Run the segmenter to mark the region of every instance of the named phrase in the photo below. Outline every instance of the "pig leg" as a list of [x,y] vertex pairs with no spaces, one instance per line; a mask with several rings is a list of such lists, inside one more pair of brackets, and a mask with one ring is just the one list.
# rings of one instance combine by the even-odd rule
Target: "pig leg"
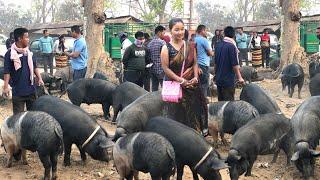
[[170,174],[165,174],[163,175],[162,176],[162,180],[170,180]]
[[183,173],[184,169],[184,165],[180,163],[177,162],[177,180],[182,180]]
[[26,155],[26,151],[27,150],[23,149],[21,151],[22,155],[21,153],[22,157],[22,164],[27,165],[28,164]]
[[72,144],[70,143],[69,142],[69,141],[64,140],[64,149],[65,147],[64,151],[65,149],[64,154],[65,152],[64,157],[64,166],[69,166],[71,165],[70,160],[71,148]]
[[133,175],[135,180],[139,180],[139,172],[135,170],[134,169]]
[[280,145],[280,149],[281,149],[285,152],[287,159],[287,165],[290,165],[291,163],[291,158],[293,153],[292,151],[291,144],[291,140],[287,138],[284,138]]
[[128,175],[124,178],[127,180],[133,180],[134,172],[132,170],[129,174],[130,175]]
[[111,121],[116,122],[116,119],[119,112],[121,108],[121,105],[116,105],[118,106],[114,106],[113,110],[114,110],[113,120]]
[[7,162],[6,167],[9,168],[12,166],[13,154],[13,152],[9,150],[8,149],[7,156]]
[[211,135],[214,143],[216,145],[218,141],[218,124],[213,122],[209,122],[208,125],[209,134]]
[[44,180],[50,180],[50,178],[51,164],[50,157],[47,155],[45,155],[38,153],[40,159],[45,169],[44,176]]
[[225,138],[224,137],[224,133],[222,132],[220,132],[220,137],[223,144],[224,145],[226,146],[227,144],[227,142]]
[[151,179],[154,180],[161,180],[161,177],[153,176],[151,176]]
[[199,180],[197,173],[195,170],[192,170],[193,179],[195,180]]
[[17,161],[21,160],[21,156],[22,152],[20,148],[18,151],[19,152],[17,152],[13,154],[13,158]]
[[110,110],[110,104],[108,102],[104,102],[102,105],[104,116],[105,119],[109,119],[110,117],[109,108]]
[[80,145],[77,145],[78,149],[79,149],[81,158],[83,162],[85,162],[87,158],[85,151],[81,148],[80,149]]
[[298,85],[298,98],[301,99],[301,90],[303,85],[303,81],[301,82],[299,82]]
[[289,97],[292,98],[294,91],[294,84],[291,84],[290,87],[291,90],[290,91]]
[[245,176],[251,176],[251,172],[255,159],[256,161],[256,156],[252,157],[249,157],[249,161],[248,159],[249,163],[249,165],[245,174]]
[[52,164],[52,180],[56,180],[57,178],[57,164],[58,154],[56,153],[54,153],[50,155],[50,159]]
[[7,160],[6,167],[9,168],[12,166],[13,155],[14,153],[15,148],[14,144],[9,144],[7,148],[6,145],[4,145],[5,149],[7,152]]
[[280,151],[280,149],[279,149],[275,151],[273,157],[272,162],[271,160],[271,164],[276,163],[278,156],[278,155]]

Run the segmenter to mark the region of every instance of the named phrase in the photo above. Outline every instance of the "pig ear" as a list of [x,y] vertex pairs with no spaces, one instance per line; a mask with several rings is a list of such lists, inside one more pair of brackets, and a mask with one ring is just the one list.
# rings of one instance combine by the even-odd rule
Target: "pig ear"
[[292,155],[291,160],[291,161],[295,161],[299,159],[299,152],[296,152]]
[[320,152],[312,149],[309,149],[310,152],[313,157],[317,157],[320,156]]
[[228,168],[230,167],[222,160],[216,160],[211,164],[211,168],[215,169],[213,170],[218,170]]
[[99,146],[104,149],[106,149],[110,148],[114,146],[114,143],[113,142],[108,140],[109,141],[106,141],[100,142]]

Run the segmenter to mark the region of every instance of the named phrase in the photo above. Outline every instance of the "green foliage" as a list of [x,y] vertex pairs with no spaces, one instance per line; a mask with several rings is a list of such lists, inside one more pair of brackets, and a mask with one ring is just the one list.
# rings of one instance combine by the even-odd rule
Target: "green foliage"
[[183,0],[171,0],[172,8],[173,10],[179,13],[182,13],[183,12],[184,2]]
[[[132,9],[134,10],[139,14],[144,21],[149,22],[158,22],[164,19],[165,18],[169,18],[173,13],[177,13],[181,14],[183,12],[183,8],[184,2],[183,0],[135,0],[136,8]],[[166,9],[170,9],[172,11],[166,11]]]

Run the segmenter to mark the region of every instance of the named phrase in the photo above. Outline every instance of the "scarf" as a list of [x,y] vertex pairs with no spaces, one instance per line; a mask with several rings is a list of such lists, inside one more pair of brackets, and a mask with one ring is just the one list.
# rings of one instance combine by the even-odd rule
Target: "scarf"
[[228,43],[232,43],[230,44],[234,45],[235,48],[237,53],[237,60],[239,63],[239,59],[238,55],[240,52],[238,48],[237,47],[235,40],[233,38],[225,37],[224,36],[224,41]]
[[136,39],[134,42],[135,45],[140,48],[143,46],[144,41],[143,41]]
[[20,61],[19,54],[17,53],[22,53],[22,54],[27,56],[29,71],[30,69],[30,77],[31,85],[33,85],[34,79],[34,69],[32,57],[33,53],[27,48],[29,47],[23,48],[18,48],[14,42],[11,47],[11,55],[10,57],[11,59],[14,63],[14,67],[16,71],[20,69],[22,66],[21,59]]

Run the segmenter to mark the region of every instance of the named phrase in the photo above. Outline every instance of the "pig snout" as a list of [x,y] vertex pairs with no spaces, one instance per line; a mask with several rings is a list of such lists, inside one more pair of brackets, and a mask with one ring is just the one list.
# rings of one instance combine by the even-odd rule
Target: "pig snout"
[[231,180],[238,180],[240,175],[246,172],[246,171],[248,164],[239,154],[239,152],[237,150],[231,149],[229,152],[226,162],[229,166],[229,171]]
[[320,152],[317,151],[312,149],[309,149],[309,143],[305,142],[300,142],[296,144],[296,150],[297,150],[293,155],[291,159],[295,164],[297,168],[303,175],[306,180],[314,175],[315,161],[315,157],[318,157],[320,154]]

